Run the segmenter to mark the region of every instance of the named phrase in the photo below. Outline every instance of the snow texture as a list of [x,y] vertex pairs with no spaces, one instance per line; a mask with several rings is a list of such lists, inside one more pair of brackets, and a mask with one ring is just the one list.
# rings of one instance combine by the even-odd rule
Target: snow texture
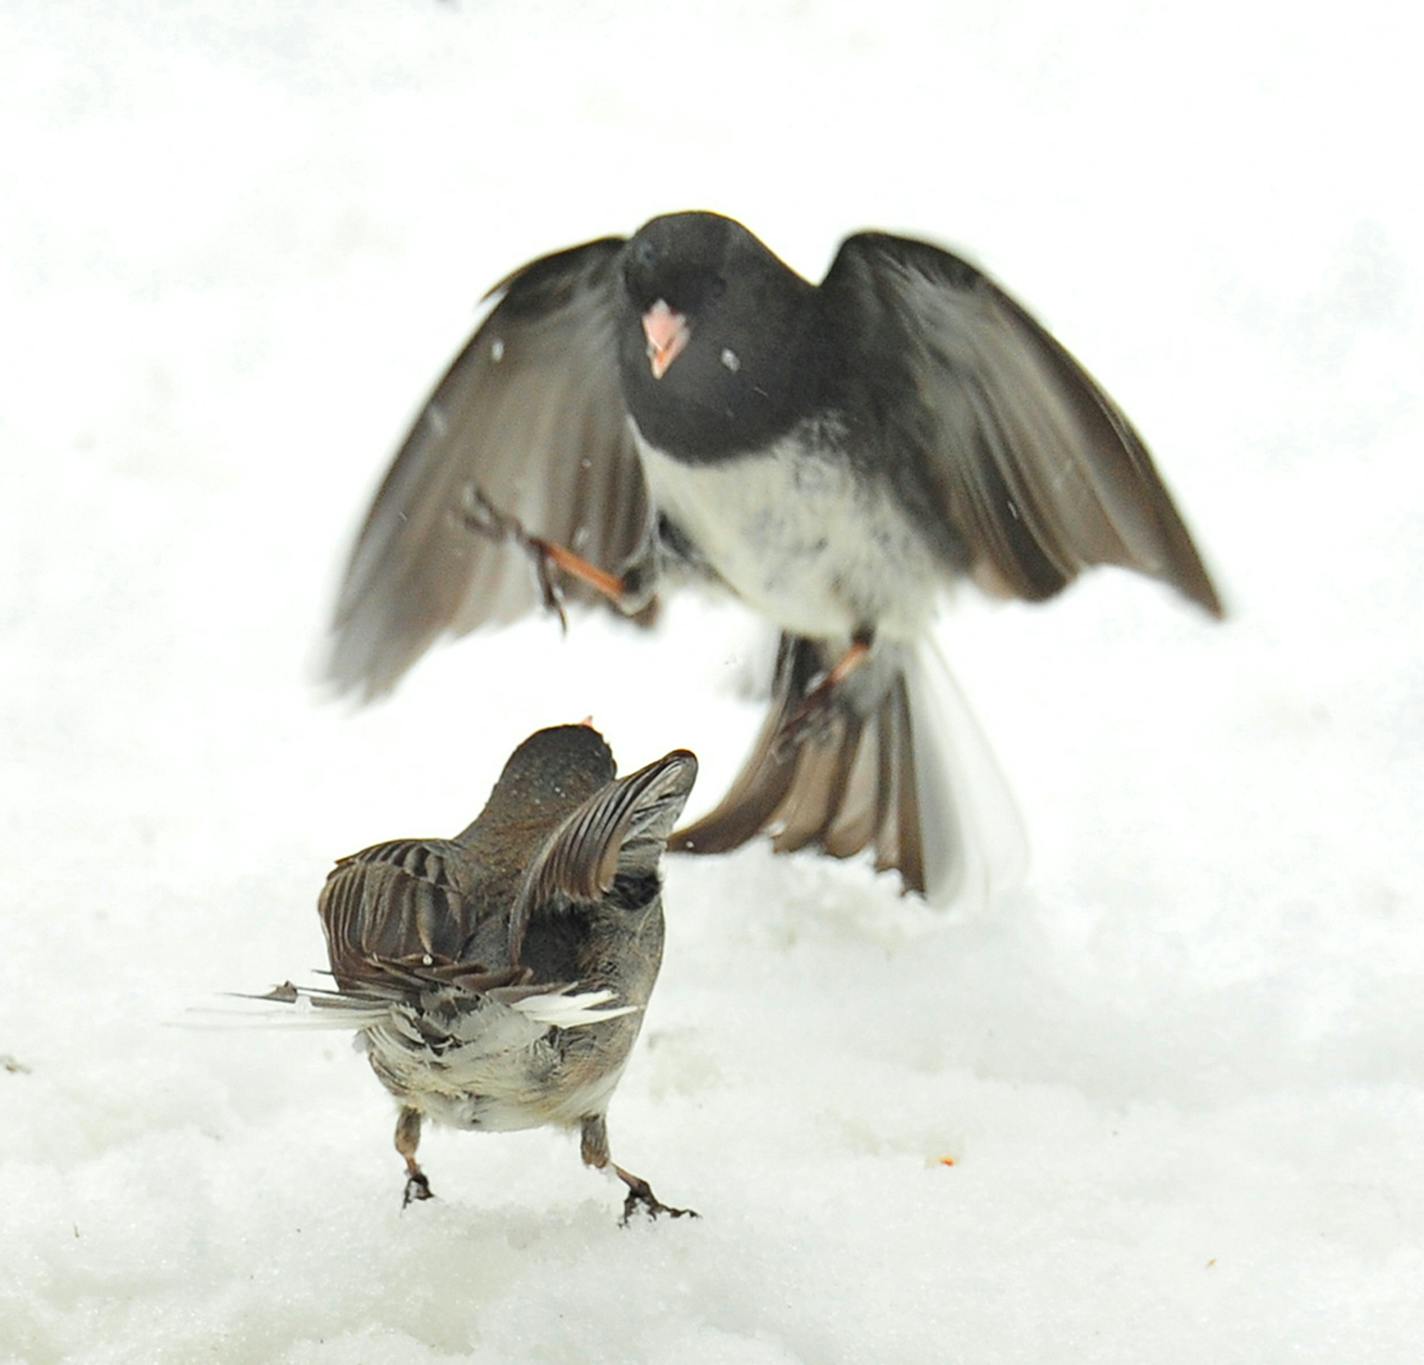
[[[0,1006],[0,1359],[43,1362],[1154,1362],[1414,1362],[1424,1330],[1424,948],[1421,307],[1418,34],[1408,6],[1088,3],[495,3],[388,0],[12,3],[0,10],[0,657],[0,852],[6,880]],[[178,1028],[225,990],[260,990],[323,965],[314,898],[331,859],[385,837],[451,834],[475,814],[512,745],[536,726],[594,715],[626,770],[682,745],[702,757],[698,810],[723,789],[760,718],[744,679],[762,644],[737,607],[684,597],[655,639],[597,617],[531,621],[432,653],[388,704],[353,712],[313,681],[337,571],[371,487],[491,282],[533,254],[699,205],[731,212],[813,277],[846,231],[869,225],[927,235],[972,253],[1036,310],[1104,381],[1147,435],[1231,602],[1223,627],[1144,580],[1101,571],[1046,607],[951,603],[939,636],[1021,799],[1035,854],[1026,888],[980,916],[936,916],[861,865],[746,851],[669,865],[667,965],[609,1120],[614,1157],[702,1219],[617,1227],[620,1187],[585,1170],[565,1135],[430,1133],[421,1152],[440,1199],[402,1211],[391,1103],[339,1034]]]

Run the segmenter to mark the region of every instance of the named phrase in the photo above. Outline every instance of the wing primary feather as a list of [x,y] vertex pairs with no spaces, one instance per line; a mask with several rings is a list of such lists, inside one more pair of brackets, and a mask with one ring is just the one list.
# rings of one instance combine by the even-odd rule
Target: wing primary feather
[[[350,556],[335,610],[328,674],[337,687],[370,698],[391,690],[407,669],[440,637],[514,619],[542,605],[542,597],[517,548],[480,537],[459,515],[467,488],[477,485],[490,501],[548,540],[565,545],[578,533],[587,559],[613,567],[636,556],[652,532],[649,504],[622,397],[617,364],[621,238],[604,238],[538,260],[503,279],[490,294],[498,300],[424,405],[376,494]],[[568,585],[575,600],[595,600],[581,585]]]
[[[1032,600],[1051,596],[1088,566],[1113,563],[1163,580],[1216,616],[1223,614],[1219,595],[1142,439],[1122,412],[1078,361],[1011,296],[971,264],[930,244],[871,232],[846,239],[822,286],[828,326],[854,359],[849,370],[871,389],[866,400],[892,424],[917,456],[923,484],[966,547],[975,576]],[[901,353],[889,367],[876,357],[888,348]]]

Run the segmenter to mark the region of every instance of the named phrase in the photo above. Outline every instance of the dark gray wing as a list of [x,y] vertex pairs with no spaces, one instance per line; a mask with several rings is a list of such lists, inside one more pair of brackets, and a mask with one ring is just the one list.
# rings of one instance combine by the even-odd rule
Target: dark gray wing
[[620,877],[632,880],[656,876],[658,864],[695,781],[698,765],[693,753],[677,749],[639,771],[610,783],[575,809],[551,835],[530,866],[514,903],[509,926],[509,961],[517,962],[530,918],[552,904],[590,904],[606,897]]
[[397,840],[379,844],[340,860],[327,879],[318,903],[333,973],[343,989],[384,986],[408,988],[444,981],[480,990],[513,978],[507,962],[471,962],[464,955],[480,917],[479,905],[466,893],[460,869],[463,852],[453,841],[433,840]]
[[1123,565],[1170,584],[1218,617],[1223,605],[1143,442],[1120,410],[1075,359],[1014,300],[968,262],[926,243],[870,232],[846,239],[821,288],[828,317],[856,354],[853,381],[870,387],[870,400],[899,443],[919,452],[928,482],[924,492],[967,546],[971,570],[985,587],[1030,599],[1050,597],[1088,565]]
[[[499,510],[516,516],[529,532],[568,547],[613,572],[643,544],[651,529],[647,494],[627,425],[618,372],[616,329],[621,239],[609,237],[535,261],[494,287],[499,302],[449,369],[413,426],[373,502],[348,564],[335,615],[329,675],[343,690],[357,689],[367,698],[387,692],[438,636],[516,618],[541,601],[526,553],[480,536],[464,526],[460,514],[467,488],[476,484]],[[586,591],[570,583],[571,597]]]

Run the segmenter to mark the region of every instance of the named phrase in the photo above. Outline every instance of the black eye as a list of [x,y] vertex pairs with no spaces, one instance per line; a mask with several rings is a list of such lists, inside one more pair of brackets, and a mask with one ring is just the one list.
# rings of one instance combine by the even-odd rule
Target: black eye
[[722,277],[719,276],[714,278],[709,288],[709,297],[715,300],[722,297],[727,291],[727,281]]
[[658,255],[653,244],[645,239],[633,243],[631,254],[633,262],[639,269],[650,270],[657,263]]

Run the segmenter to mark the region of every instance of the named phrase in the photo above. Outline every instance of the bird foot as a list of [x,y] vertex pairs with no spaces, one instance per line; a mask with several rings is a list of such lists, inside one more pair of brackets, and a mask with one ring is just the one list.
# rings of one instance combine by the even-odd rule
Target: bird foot
[[509,540],[525,551],[533,562],[544,608],[556,615],[564,632],[568,626],[562,591],[554,576],[554,569],[558,561],[557,548],[544,539],[531,535],[517,517],[497,507],[478,486],[472,483],[465,490],[462,502],[462,516],[466,528],[496,542]]
[[673,1218],[687,1217],[696,1218],[701,1216],[694,1210],[667,1206],[658,1200],[647,1182],[638,1177],[629,1175],[618,1168],[618,1173],[629,1187],[629,1191],[625,1199],[620,1226],[627,1227],[635,1212],[641,1209],[652,1220],[663,1214]]
[[558,616],[563,630],[567,630],[563,592],[555,576],[556,569],[605,598],[620,612],[632,615],[646,605],[649,594],[640,580],[631,582],[598,567],[564,545],[530,534],[516,517],[493,504],[478,486],[471,484],[466,488],[463,498],[463,518],[468,529],[497,541],[509,539],[522,548],[533,560],[544,606]]
[[782,725],[773,741],[773,754],[779,759],[789,758],[799,747],[808,734],[823,732],[829,726],[836,694],[847,678],[868,661],[872,640],[871,632],[863,631],[855,636],[850,647],[834,666],[818,677],[796,708]]
[[829,724],[833,710],[832,701],[837,681],[831,673],[825,673],[778,729],[773,742],[773,754],[778,759],[786,759],[793,755],[807,736],[825,731]]
[[417,1171],[410,1174],[406,1182],[402,1204],[403,1209],[407,1207],[414,1201],[428,1200],[435,1197],[429,1186],[428,1178],[423,1172]]

